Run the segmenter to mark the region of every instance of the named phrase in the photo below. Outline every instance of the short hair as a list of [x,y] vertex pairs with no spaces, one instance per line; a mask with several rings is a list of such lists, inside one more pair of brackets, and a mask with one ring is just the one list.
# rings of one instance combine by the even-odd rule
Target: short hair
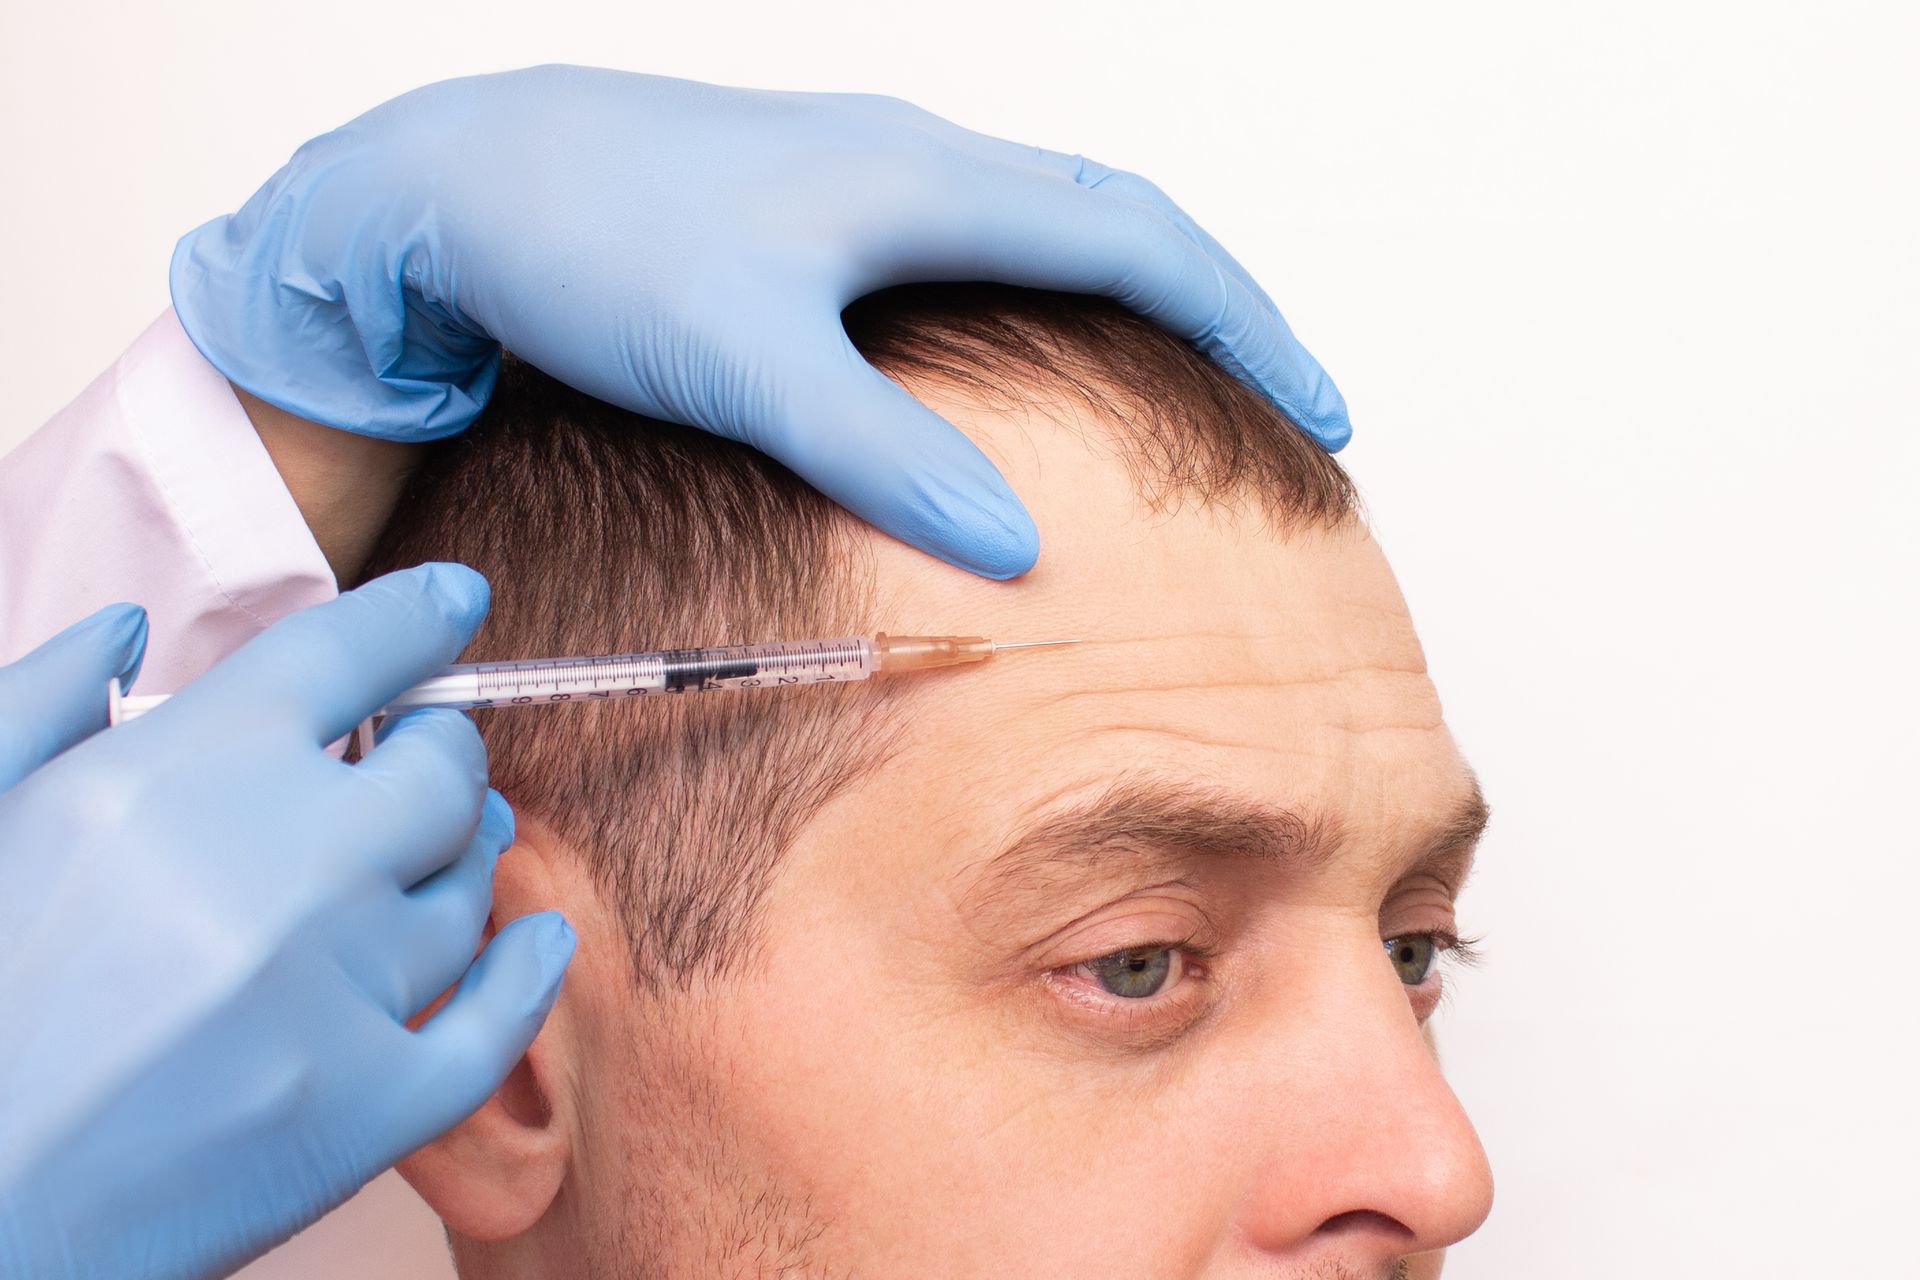
[[[464,561],[491,579],[494,604],[465,661],[642,650],[883,631],[870,556],[854,519],[773,460],[743,445],[638,416],[587,397],[508,357],[488,409],[468,433],[435,446],[410,482],[368,565],[368,575],[431,560]],[[888,681],[863,686],[637,699],[478,715],[494,784],[517,809],[538,816],[585,858],[589,872],[627,931],[636,979],[653,989],[720,975],[750,951],[770,876],[800,828],[829,800],[884,758],[900,731],[901,696]],[[843,317],[849,336],[874,365],[902,382],[937,381],[987,407],[1077,402],[1094,412],[1146,504],[1162,509],[1182,501],[1247,505],[1278,526],[1337,526],[1358,516],[1354,490],[1342,468],[1263,398],[1188,345],[1110,301],[968,283],[894,288],[858,301]]]

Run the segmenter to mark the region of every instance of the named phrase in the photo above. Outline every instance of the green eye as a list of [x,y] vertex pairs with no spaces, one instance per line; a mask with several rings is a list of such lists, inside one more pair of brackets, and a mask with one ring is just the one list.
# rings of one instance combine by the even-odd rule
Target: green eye
[[1146,998],[1158,993],[1165,985],[1173,967],[1173,950],[1169,948],[1135,948],[1121,951],[1087,962],[1087,967],[1105,990],[1114,995],[1132,999]]
[[1383,945],[1403,983],[1410,986],[1417,986],[1424,982],[1432,968],[1437,949],[1434,936],[1429,933],[1385,939]]

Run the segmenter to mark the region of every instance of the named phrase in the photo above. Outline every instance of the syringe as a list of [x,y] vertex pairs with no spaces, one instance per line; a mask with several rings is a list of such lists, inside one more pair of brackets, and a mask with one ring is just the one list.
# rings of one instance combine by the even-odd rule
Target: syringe
[[[871,637],[861,636],[580,657],[458,664],[402,692],[378,714],[385,715],[423,707],[475,709],[605,701],[674,693],[781,688],[858,681],[874,677],[982,662],[1005,650],[1068,645],[1078,640],[1000,643],[978,636],[891,636],[881,633]],[[122,724],[165,702],[170,695],[123,696],[116,681],[109,681],[109,724]]]

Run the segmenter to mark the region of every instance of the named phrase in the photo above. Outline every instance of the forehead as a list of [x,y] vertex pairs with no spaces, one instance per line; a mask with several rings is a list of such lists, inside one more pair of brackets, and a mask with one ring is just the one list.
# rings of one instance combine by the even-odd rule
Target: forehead
[[1472,785],[1447,731],[1404,603],[1381,551],[1363,529],[1279,531],[1254,510],[1143,502],[1125,461],[1104,448],[1098,422],[1070,421],[1072,407],[986,412],[929,387],[915,392],[970,433],[1002,469],[1034,513],[1044,548],[1037,569],[1014,583],[988,583],[876,536],[872,541],[881,600],[875,626],[895,632],[984,634],[1004,642],[1078,636],[1080,646],[1006,654],[980,667],[915,678],[896,756],[834,805],[872,831],[883,814],[982,854],[1042,811],[1122,778],[1150,772],[1333,821],[1369,846],[1390,847],[1446,821]]

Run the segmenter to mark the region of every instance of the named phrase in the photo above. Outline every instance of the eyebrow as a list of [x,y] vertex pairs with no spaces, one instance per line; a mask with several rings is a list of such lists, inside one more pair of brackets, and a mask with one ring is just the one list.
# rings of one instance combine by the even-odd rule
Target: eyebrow
[[[1047,890],[1067,876],[1108,865],[1118,856],[1180,858],[1198,855],[1253,858],[1303,873],[1322,869],[1341,852],[1345,836],[1338,821],[1328,816],[1311,816],[1191,782],[1152,777],[1120,779],[1090,801],[1045,818],[1022,832],[985,864],[978,885],[993,895]],[[1468,792],[1413,848],[1395,853],[1400,875],[1432,874],[1457,894],[1471,866],[1474,851],[1491,813],[1477,780],[1468,774]]]

